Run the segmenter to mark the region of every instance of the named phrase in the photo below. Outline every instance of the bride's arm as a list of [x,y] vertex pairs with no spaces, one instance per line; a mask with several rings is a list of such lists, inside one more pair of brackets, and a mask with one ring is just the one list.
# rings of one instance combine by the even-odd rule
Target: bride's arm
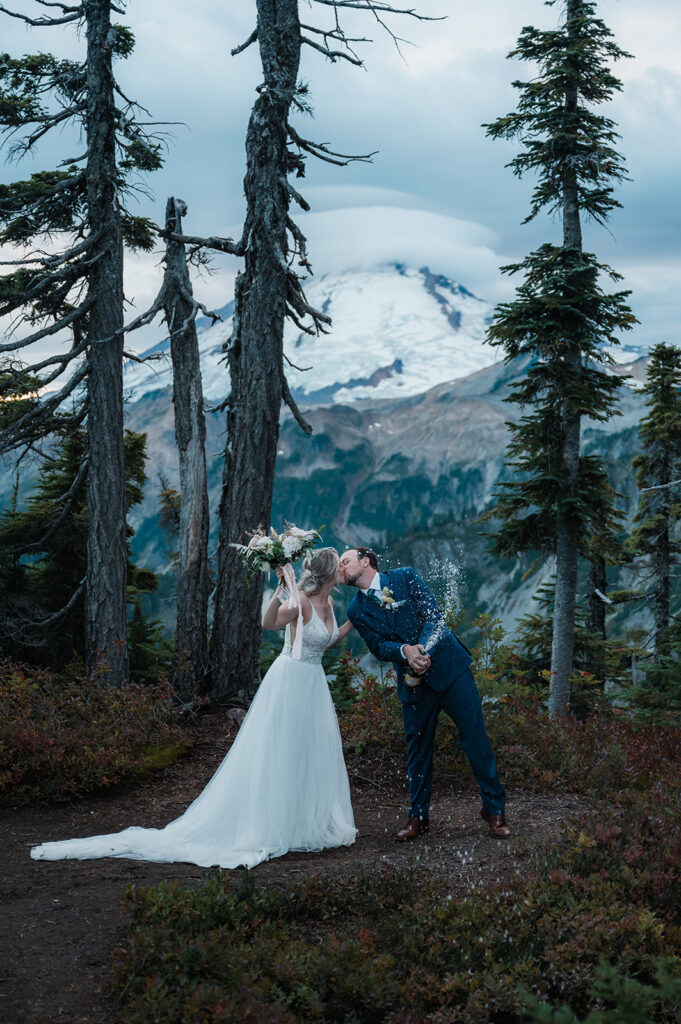
[[351,632],[354,627],[352,623],[348,619],[339,629],[338,636],[334,642],[334,645],[344,638]]
[[282,629],[289,623],[298,617],[298,611],[297,607],[290,608],[280,602],[280,599],[283,595],[284,588],[280,584],[275,591],[270,601],[264,610],[262,618],[262,628],[270,630]]
[[[281,568],[276,568],[276,574],[279,580],[279,584],[263,613],[262,620],[262,628],[272,630],[281,629],[298,618],[298,607],[288,608],[288,590],[285,585]],[[306,595],[301,593],[300,598],[303,615],[303,624],[307,623],[311,616],[310,602]]]

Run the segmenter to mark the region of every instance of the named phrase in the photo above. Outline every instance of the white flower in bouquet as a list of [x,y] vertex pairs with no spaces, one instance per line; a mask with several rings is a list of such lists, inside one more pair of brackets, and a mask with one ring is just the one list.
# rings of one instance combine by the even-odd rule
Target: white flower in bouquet
[[244,563],[249,572],[267,571],[290,563],[307,554],[313,550],[320,536],[316,530],[305,530],[286,522],[286,530],[281,534],[277,534],[273,527],[268,534],[261,528],[252,532],[247,545],[232,544],[239,552]]
[[252,550],[265,551],[271,550],[272,544],[272,540],[270,537],[261,535],[254,535],[249,542],[248,548]]
[[282,542],[284,553],[289,560],[292,560],[300,550],[300,545],[296,539],[289,535],[284,535]]

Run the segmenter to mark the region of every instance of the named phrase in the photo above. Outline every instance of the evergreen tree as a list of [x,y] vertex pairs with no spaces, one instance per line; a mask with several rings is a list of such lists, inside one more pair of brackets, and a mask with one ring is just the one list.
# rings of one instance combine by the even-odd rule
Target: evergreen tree
[[132,614],[128,622],[128,643],[131,679],[140,682],[156,682],[169,675],[173,653],[172,646],[166,639],[163,625],[160,620],[152,620],[144,613],[141,598],[136,595],[132,598]]
[[[592,628],[588,608],[577,604],[575,616],[573,670],[571,678],[571,709],[581,718],[592,712],[604,693],[606,682],[624,686],[628,679],[633,649],[628,643],[608,640]],[[536,689],[544,689],[546,676],[550,674],[552,648],[555,584],[541,586],[534,598],[536,610],[527,613],[517,623],[517,639],[514,649],[516,657],[513,667],[515,673],[524,677],[527,685]]]
[[660,342],[652,349],[644,391],[649,412],[639,425],[643,451],[633,460],[640,497],[633,530],[627,545],[631,553],[643,560],[644,596],[652,608],[654,621],[653,643],[656,659],[660,660],[668,651],[668,631],[671,619],[672,582],[681,552],[679,522],[681,515],[681,349]]
[[[76,656],[84,657],[84,593],[87,565],[88,508],[87,499],[87,463],[82,460],[87,447],[86,433],[75,416],[70,424],[64,417],[49,460],[41,469],[35,490],[19,507],[17,501],[0,516],[0,646],[5,654],[60,669]],[[127,431],[124,438],[126,474],[126,511],[142,501],[145,479],[145,435]],[[126,557],[130,599],[156,588],[156,577],[151,571],[133,565],[129,542],[135,532],[127,526]]]
[[[12,143],[11,156],[37,153],[42,138],[71,125],[85,142],[84,151],[30,177],[0,187],[0,242],[18,246],[23,252],[0,285],[0,315],[10,315],[27,333],[0,345],[0,352],[22,351],[29,359],[9,372],[18,390],[37,375],[41,387],[22,415],[0,430],[0,450],[25,450],[50,437],[65,419],[64,402],[71,395],[79,397],[78,422],[87,422],[88,544],[84,620],[87,668],[105,663],[111,683],[118,686],[127,676],[126,633],[126,546],[122,376],[124,324],[123,315],[123,247],[150,249],[154,243],[149,221],[132,215],[125,204],[137,172],[156,169],[161,163],[161,143],[137,118],[139,107],[122,93],[113,74],[112,59],[129,57],[135,44],[130,30],[112,22],[112,13],[120,9],[110,0],[82,0],[71,5],[32,0],[18,12],[2,6],[2,13],[42,29],[68,25],[85,37],[86,52],[83,60],[59,60],[48,52],[16,57],[0,53],[0,133]],[[36,344],[55,339],[52,355],[32,356]],[[25,10],[34,6],[35,16]]]
[[592,523],[614,519],[613,505],[603,485],[603,462],[579,452],[582,419],[605,420],[614,414],[620,379],[601,368],[609,359],[603,347],[617,342],[616,332],[630,328],[635,321],[623,292],[605,293],[598,280],[603,273],[616,280],[619,276],[582,249],[582,214],[603,224],[617,203],[612,186],[626,175],[622,159],[613,147],[618,137],[613,121],[591,110],[621,87],[606,65],[627,55],[613,42],[610,31],[595,14],[596,4],[585,0],[560,0],[565,16],[560,27],[547,31],[525,27],[511,56],[537,63],[539,71],[531,81],[514,83],[520,94],[518,109],[486,127],[491,138],[520,139],[523,149],[509,164],[519,177],[531,171],[538,175],[527,222],[543,210],[562,214],[563,244],[544,244],[521,262],[501,269],[525,275],[513,302],[499,304],[487,340],[505,349],[507,361],[529,355],[532,361],[525,377],[517,382],[508,400],[527,410],[512,432],[508,453],[517,476],[503,486],[489,515],[502,521],[495,538],[495,552],[508,557],[529,549],[556,556],[556,574],[549,707],[552,715],[562,714],[569,701],[573,661],[578,555],[587,555]]

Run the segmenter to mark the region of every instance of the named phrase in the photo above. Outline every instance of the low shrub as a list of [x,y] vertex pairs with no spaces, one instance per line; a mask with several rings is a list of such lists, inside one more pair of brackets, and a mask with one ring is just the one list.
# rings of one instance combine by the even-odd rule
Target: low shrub
[[[401,872],[390,868],[331,881],[314,878],[292,888],[257,889],[247,871],[238,890],[227,875],[212,878],[194,892],[170,885],[127,893],[132,919],[114,966],[122,1024],[224,1024],[235,1020],[284,1024],[524,1024],[677,1024],[681,1002],[681,729],[644,724],[614,713],[586,719],[548,720],[536,698],[497,701],[487,719],[507,779],[558,791],[566,788],[593,793],[596,811],[573,822],[553,849],[531,852],[507,871],[510,880],[470,885],[467,895],[454,894],[448,881],[422,869]],[[341,720],[347,744],[359,750],[376,743],[391,748],[402,742],[399,705],[391,685],[364,673],[358,697]],[[443,732],[443,760],[455,732]]]
[[130,684],[114,690],[98,676],[88,677],[74,673],[59,676],[47,671],[0,661],[0,802],[14,806],[46,800],[66,800],[136,777],[176,759],[188,750],[191,744],[178,725],[169,690],[164,685]]
[[[603,964],[616,964],[624,976],[654,989],[662,961],[679,986],[681,967],[674,931],[662,916],[631,903],[608,879],[582,879],[555,871],[456,899],[445,884],[422,873],[385,870],[358,879],[333,882],[312,879],[287,891],[257,889],[249,882],[238,892],[226,880],[210,879],[197,892],[166,884],[150,890],[129,889],[128,898],[133,920],[125,942],[116,952],[115,984],[123,999],[119,1015],[124,1024],[226,1022],[234,1020],[350,1024],[491,1024],[516,1024],[527,1019],[528,1005],[567,1005],[574,1014],[588,1013]],[[662,1002],[656,1021],[676,1023],[675,1008]]]

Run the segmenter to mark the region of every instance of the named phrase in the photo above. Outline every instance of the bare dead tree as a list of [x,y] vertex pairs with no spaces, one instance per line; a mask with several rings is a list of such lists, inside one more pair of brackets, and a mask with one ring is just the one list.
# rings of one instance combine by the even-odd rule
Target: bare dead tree
[[186,203],[171,197],[167,202],[165,223],[167,234],[163,303],[169,329],[173,376],[173,399],[175,415],[175,433],[179,455],[180,490],[179,563],[173,685],[181,699],[188,699],[201,692],[207,670],[207,617],[209,590],[208,551],[209,519],[205,448],[206,431],[199,351],[195,321],[196,309],[187,263],[185,244],[171,236],[182,234],[182,218],[186,212]]
[[396,14],[421,15],[373,0],[312,0],[310,11],[320,4],[332,18],[329,26],[300,23],[299,0],[256,0],[257,26],[245,43],[233,50],[234,55],[257,42],[264,76],[250,118],[246,140],[247,169],[244,183],[247,211],[242,238],[233,251],[244,257],[244,268],[237,278],[232,335],[227,349],[231,390],[222,407],[226,410],[227,439],[219,517],[219,539],[215,610],[210,650],[212,699],[249,699],[259,679],[260,621],[262,582],[246,585],[240,560],[232,544],[243,540],[247,530],[269,523],[281,407],[284,402],[304,432],[312,432],[291,395],[284,367],[283,334],[286,317],[308,334],[327,333],[331,319],[307,303],[298,267],[305,275],[311,273],[305,237],[288,212],[292,201],[306,211],[310,207],[288,179],[304,176],[307,155],[341,166],[355,160],[370,160],[372,154],[352,156],[336,153],[327,146],[304,138],[290,122],[292,112],[309,112],[306,87],[297,84],[301,49],[306,44],[332,62],[340,60],[362,65],[353,47],[364,40],[346,36],[339,18],[343,10],[364,11],[386,27],[397,44],[399,40],[390,30],[384,18]]

